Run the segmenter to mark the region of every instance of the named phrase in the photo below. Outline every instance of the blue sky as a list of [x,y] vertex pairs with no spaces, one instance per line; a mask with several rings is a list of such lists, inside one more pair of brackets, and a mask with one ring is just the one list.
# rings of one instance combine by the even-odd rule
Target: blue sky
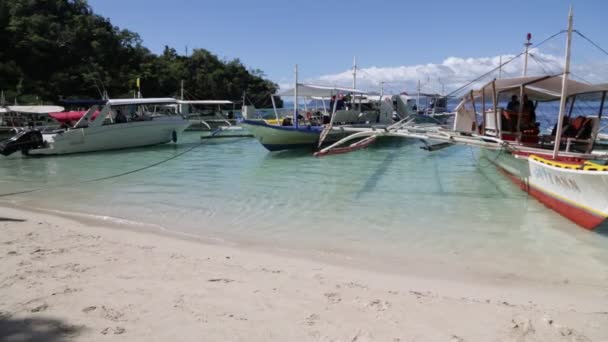
[[[404,76],[379,74],[372,76],[379,69],[389,73],[400,68],[442,64],[450,57],[469,59],[469,65],[476,64],[476,59],[517,53],[521,51],[525,33],[532,32],[534,43],[566,27],[567,11],[570,3],[574,6],[576,28],[608,50],[608,23],[606,19],[608,0],[577,0],[447,1],[359,1],[300,1],[172,0],[88,0],[95,12],[110,19],[116,25],[139,33],[147,47],[158,54],[166,44],[184,53],[186,48],[205,48],[223,58],[239,58],[248,67],[262,69],[270,79],[282,84],[292,81],[294,63],[298,64],[303,79],[346,82],[344,72],[351,67],[353,56],[357,56],[362,77],[369,76],[368,88],[382,76],[392,81]],[[582,65],[593,63],[606,63],[608,58],[580,39],[574,41],[575,61]],[[541,52],[555,58],[563,55],[564,43],[563,37],[544,46]],[[426,75],[428,79],[439,78],[439,74]]]

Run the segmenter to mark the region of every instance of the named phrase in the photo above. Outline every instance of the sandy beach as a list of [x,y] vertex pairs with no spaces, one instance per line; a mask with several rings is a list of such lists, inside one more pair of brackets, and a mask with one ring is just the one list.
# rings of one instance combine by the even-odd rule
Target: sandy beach
[[573,280],[559,283],[514,279],[490,281],[451,277],[422,277],[404,272],[375,271],[365,267],[342,264],[330,258],[326,261],[288,253],[272,253],[237,245],[207,243],[151,233],[104,227],[60,217],[8,208],[0,208],[0,341],[98,341],[113,340],[136,341],[512,341],[608,341],[608,284],[580,284]]

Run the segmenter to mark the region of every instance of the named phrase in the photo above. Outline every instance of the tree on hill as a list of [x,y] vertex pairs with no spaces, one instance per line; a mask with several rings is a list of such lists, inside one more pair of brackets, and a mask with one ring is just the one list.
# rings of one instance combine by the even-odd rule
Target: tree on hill
[[239,60],[223,61],[207,50],[195,49],[191,56],[178,55],[174,48],[166,47],[161,55],[154,54],[144,46],[138,34],[112,25],[109,20],[93,13],[91,8],[85,0],[13,0],[0,2],[0,89],[4,90],[7,100],[17,99],[21,103],[46,101],[54,102],[62,98],[100,98],[105,90],[111,98],[130,97],[136,89],[136,79],[140,77],[142,94],[147,97],[178,96],[182,79],[189,95],[202,99],[220,99],[239,100],[245,90],[257,106],[269,106],[269,95],[277,89],[277,85],[266,79],[260,71],[247,69]]

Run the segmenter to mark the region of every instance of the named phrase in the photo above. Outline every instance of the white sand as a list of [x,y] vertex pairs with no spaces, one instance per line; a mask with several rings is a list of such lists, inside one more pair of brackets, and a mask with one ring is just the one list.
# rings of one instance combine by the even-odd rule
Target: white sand
[[574,281],[560,283],[531,281],[517,278],[493,282],[464,278],[419,277],[405,272],[373,271],[300,256],[262,252],[242,247],[210,244],[147,233],[92,226],[63,218],[0,207],[0,217],[21,218],[27,222],[0,222],[0,341],[7,341],[98,341],[113,340],[136,341],[511,341],[608,341],[608,284],[579,284]]

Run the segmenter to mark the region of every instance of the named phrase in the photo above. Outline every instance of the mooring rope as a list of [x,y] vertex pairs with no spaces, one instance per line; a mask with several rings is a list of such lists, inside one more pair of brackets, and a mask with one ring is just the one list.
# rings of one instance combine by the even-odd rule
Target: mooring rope
[[[83,181],[68,185],[64,185],[44,187],[37,188],[20,191],[13,192],[0,194],[0,197],[5,197],[41,191],[60,187],[62,188],[101,181],[116,178],[143,171],[157,166],[168,162],[184,155],[205,144],[203,140],[198,144],[190,148],[175,155],[169,157],[162,160],[146,166],[131,170],[121,173],[103,177],[90,180]],[[222,130],[217,129],[210,135],[213,136],[217,134]]]

